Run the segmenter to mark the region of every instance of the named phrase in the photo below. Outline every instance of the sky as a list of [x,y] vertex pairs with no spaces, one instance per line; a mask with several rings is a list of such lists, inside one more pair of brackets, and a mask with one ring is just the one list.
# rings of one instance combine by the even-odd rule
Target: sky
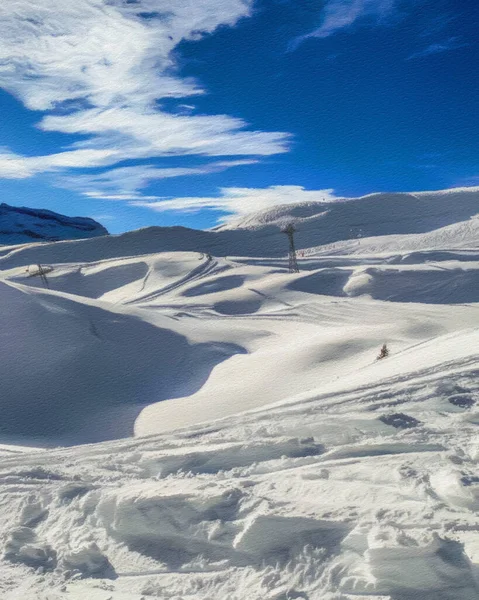
[[0,11],[0,201],[17,206],[49,209],[68,215],[92,216],[114,233],[152,225],[177,225],[207,229],[255,211],[285,203],[359,196],[373,192],[430,190],[479,185],[479,43],[479,3],[475,0],[53,0],[1,0]]

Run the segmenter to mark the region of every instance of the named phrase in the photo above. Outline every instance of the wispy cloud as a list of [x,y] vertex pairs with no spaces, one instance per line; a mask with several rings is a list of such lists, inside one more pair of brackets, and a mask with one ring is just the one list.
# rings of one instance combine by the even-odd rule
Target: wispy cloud
[[26,157],[12,153],[7,150],[0,151],[0,178],[21,179],[30,177],[40,172],[51,171],[56,171],[69,168],[84,168],[93,167],[110,164],[116,161],[117,151],[110,149],[78,149],[50,155]]
[[141,191],[153,181],[178,177],[195,176],[221,172],[233,167],[249,165],[258,162],[252,159],[243,159],[241,160],[231,160],[217,161],[195,167],[159,167],[149,164],[115,168],[100,173],[88,175],[80,175],[73,177],[63,177],[57,182],[60,186],[70,189],[91,198],[110,200],[157,200],[158,196],[145,196]]
[[285,204],[291,204],[307,202],[325,202],[335,200],[334,190],[330,189],[314,190],[306,190],[303,186],[287,185],[279,185],[266,188],[239,188],[233,187],[221,188],[219,197],[183,197],[171,199],[162,199],[156,202],[150,202],[140,201],[133,204],[149,208],[158,212],[194,212],[206,209],[227,213],[227,216],[219,217],[218,222],[227,222],[239,216],[244,216],[253,212]]
[[294,39],[290,45],[290,50],[294,50],[304,41],[311,38],[326,38],[340,31],[351,27],[360,23],[367,22],[375,24],[380,23],[394,13],[399,3],[399,0],[328,0],[323,7],[320,15],[321,21],[321,25],[310,32]]
[[[48,0],[6,0],[0,4],[0,87],[13,94],[29,109],[46,113],[39,125],[40,129],[79,135],[83,139],[62,152],[43,157],[23,157],[6,152],[0,156],[0,177],[25,178],[42,171],[112,165],[122,160],[184,155],[217,156],[266,156],[287,151],[289,135],[281,132],[251,131],[245,121],[225,115],[199,115],[194,113],[194,97],[206,92],[198,82],[179,75],[173,51],[182,40],[194,40],[211,33],[221,25],[234,26],[241,18],[250,16],[252,0],[199,0],[185,2],[176,0]],[[176,115],[162,108],[161,100],[168,98],[189,98]]]
[[462,42],[459,38],[454,36],[455,37],[451,37],[444,41],[431,44],[424,48],[412,54],[408,58],[408,60],[422,57],[426,57],[432,55],[446,52],[457,49],[463,47],[468,46],[469,44]]
[[39,126],[45,130],[76,134],[86,134],[92,136],[88,140],[76,143],[74,147],[85,148],[115,148],[123,158],[143,158],[153,156],[197,155],[208,156],[241,155],[269,155],[283,152],[287,150],[285,134],[244,130],[247,124],[241,120],[224,115],[208,116],[204,115],[192,116],[176,115],[156,110],[152,107],[118,106],[110,108],[86,110],[69,115],[45,117]]

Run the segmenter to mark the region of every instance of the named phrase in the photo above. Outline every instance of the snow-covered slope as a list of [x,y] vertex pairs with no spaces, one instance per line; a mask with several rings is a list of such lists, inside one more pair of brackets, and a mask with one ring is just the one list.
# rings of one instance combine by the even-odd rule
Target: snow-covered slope
[[[424,238],[425,247],[437,249],[470,245],[477,246],[477,231],[479,220],[470,218],[479,215],[479,188],[466,188],[435,192],[378,194],[332,203],[313,203],[286,205],[270,211],[261,212],[237,223],[207,231],[194,230],[181,227],[153,227],[126,233],[121,235],[35,246],[30,244],[12,249],[0,249],[0,269],[33,263],[70,262],[87,262],[161,252],[182,251],[208,253],[215,256],[282,257],[287,251],[287,239],[280,229],[285,223],[294,221],[297,227],[296,242],[298,249],[307,249],[350,240],[354,248],[360,238],[398,234],[404,235],[420,234],[411,245],[411,249],[422,249],[421,236],[430,232],[434,239]],[[453,226],[448,235],[434,234],[437,229],[445,228]],[[409,248],[409,241],[405,241],[405,249]]]
[[5,554],[0,579],[4,599],[139,600],[147,598],[179,598],[191,600],[285,600],[289,598],[363,600],[476,600],[479,593],[477,567],[479,562],[477,449],[478,354],[471,350],[479,344],[477,327],[459,333],[446,335],[400,352],[303,394],[285,404],[174,433],[46,452],[4,449],[0,467],[0,487],[4,517],[0,525]]
[[337,237],[339,233],[338,228],[342,233],[341,239],[350,238],[350,228],[361,231],[363,235],[385,235],[393,233],[409,233],[424,232],[465,220],[479,213],[479,187],[468,187],[426,192],[402,193],[376,193],[357,198],[341,198],[332,202],[306,202],[295,204],[286,204],[254,213],[217,228],[218,231],[233,229],[261,229],[267,226],[281,227],[292,220],[305,226],[308,231],[315,225],[323,229],[330,230],[330,235]]
[[[40,444],[82,443],[132,435],[134,419],[145,404],[193,393],[202,384],[215,363],[242,349],[232,344],[196,342],[184,327],[172,327],[167,316],[157,316],[154,326],[135,315],[134,311],[126,311],[68,294],[48,293],[16,283],[0,283],[0,356],[2,384],[9,394],[2,398],[1,441],[16,441]],[[55,284],[54,277],[49,275],[50,281]]]
[[46,210],[15,207],[2,203],[0,207],[0,244],[9,245],[35,241],[51,241],[86,238],[107,235],[107,230],[101,225],[92,219],[83,217],[70,217]]
[[[479,241],[477,189],[435,195],[443,216],[433,215],[432,195],[404,196],[373,212],[371,197],[329,206],[326,214],[299,215],[298,232],[305,235],[299,274],[288,274],[279,223],[294,216],[297,206],[253,218],[241,228],[204,232],[152,228],[119,236],[0,249],[0,411],[0,545],[0,592],[5,600],[292,600],[477,600],[479,596],[479,449],[476,437],[479,420]],[[363,205],[367,229],[359,239],[347,222]],[[265,235],[279,246],[255,255]],[[391,352],[386,359],[375,359],[384,342]],[[398,202],[406,212],[389,215]]]

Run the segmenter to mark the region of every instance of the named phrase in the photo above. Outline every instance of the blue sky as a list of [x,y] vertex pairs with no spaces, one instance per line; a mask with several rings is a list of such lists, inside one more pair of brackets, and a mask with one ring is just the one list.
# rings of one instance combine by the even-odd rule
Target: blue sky
[[183,225],[201,229],[275,204],[356,196],[377,191],[408,191],[479,185],[479,89],[478,2],[471,0],[54,0],[4,0],[0,7],[0,170],[1,200],[10,204],[46,208],[70,215],[89,215],[101,221],[112,233],[149,225]]

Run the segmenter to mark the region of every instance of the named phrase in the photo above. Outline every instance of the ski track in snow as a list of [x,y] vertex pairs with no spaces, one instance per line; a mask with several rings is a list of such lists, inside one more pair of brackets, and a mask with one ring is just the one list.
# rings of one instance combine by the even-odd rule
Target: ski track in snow
[[[55,261],[55,244],[43,247],[49,288],[25,269],[33,260],[30,246],[0,250],[0,337],[0,366],[3,384],[0,459],[1,560],[0,589],[5,600],[147,600],[151,598],[182,600],[478,600],[479,588],[479,249],[470,245],[472,225],[455,224],[432,232],[345,241],[311,250],[298,275],[286,274],[284,258],[219,257],[193,252],[151,252],[139,246],[135,254],[89,261]],[[391,356],[379,361],[375,357],[385,341]]]

